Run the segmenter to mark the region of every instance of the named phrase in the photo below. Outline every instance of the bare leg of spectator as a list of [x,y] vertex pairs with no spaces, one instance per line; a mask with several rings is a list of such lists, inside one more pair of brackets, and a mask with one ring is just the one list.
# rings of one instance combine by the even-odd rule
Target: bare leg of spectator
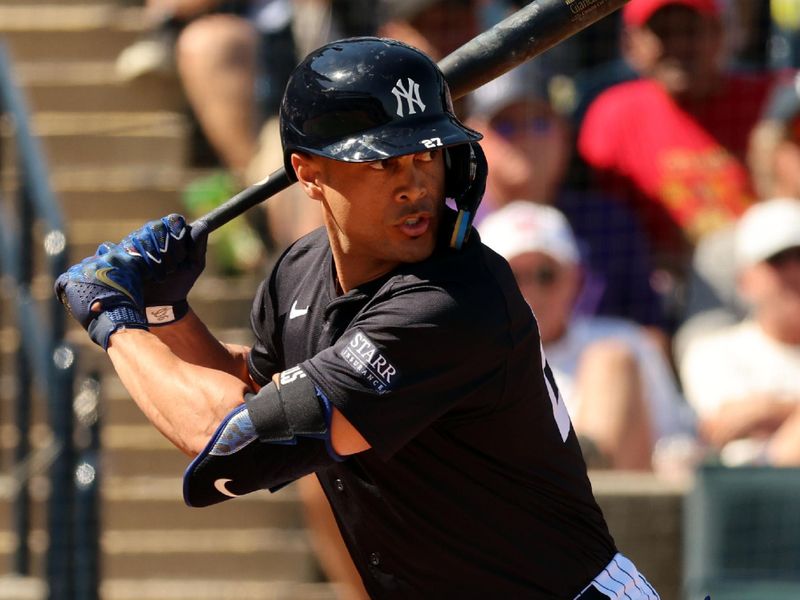
[[361,578],[352,561],[344,543],[327,499],[315,475],[309,475],[299,480],[298,484],[305,510],[306,518],[316,555],[329,579],[340,586],[340,600],[368,600],[369,597],[363,587]]
[[653,438],[648,410],[644,400],[642,385],[636,358],[626,345],[615,341],[601,341],[593,344],[584,351],[576,379],[576,394],[581,398],[579,408],[574,418],[574,424],[577,434],[591,439],[610,463],[609,467],[615,469],[640,470],[650,470]]
[[185,92],[209,142],[216,151],[224,165],[237,175],[242,175],[257,149],[257,112],[254,93],[257,64],[258,34],[249,22],[234,15],[216,14],[200,18],[190,23],[181,33],[176,50],[177,65]]
[[[271,197],[268,202],[262,204],[270,237],[276,253],[280,253],[290,244],[307,233],[323,225],[320,203],[307,197],[299,186],[291,186],[285,190]],[[260,180],[280,167],[283,163],[283,158],[278,119],[274,116],[265,122],[260,133],[259,150],[249,165],[244,182],[249,185]]]

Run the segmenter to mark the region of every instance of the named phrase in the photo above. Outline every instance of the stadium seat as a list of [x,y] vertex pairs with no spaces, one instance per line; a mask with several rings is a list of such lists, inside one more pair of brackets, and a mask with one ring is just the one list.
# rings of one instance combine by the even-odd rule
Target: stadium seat
[[770,600],[797,600],[800,596],[800,468],[743,467],[731,468],[708,466],[698,470],[695,486],[687,496],[684,514],[684,591],[686,600]]

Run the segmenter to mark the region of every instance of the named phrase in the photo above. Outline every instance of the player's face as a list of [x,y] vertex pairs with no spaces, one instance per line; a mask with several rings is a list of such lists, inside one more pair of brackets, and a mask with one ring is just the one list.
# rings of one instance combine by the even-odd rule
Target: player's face
[[533,311],[538,323],[542,342],[547,343],[555,341],[562,336],[568,324],[580,281],[580,273],[577,266],[562,264],[546,254],[535,252],[529,252],[511,258],[509,262],[521,292]]
[[349,163],[313,157],[319,168],[318,182],[325,221],[337,261],[337,267],[357,275],[351,277],[356,284],[373,279],[391,270],[401,263],[412,263],[426,259],[433,252],[444,204],[444,190],[445,170],[442,150],[434,150],[366,163]]

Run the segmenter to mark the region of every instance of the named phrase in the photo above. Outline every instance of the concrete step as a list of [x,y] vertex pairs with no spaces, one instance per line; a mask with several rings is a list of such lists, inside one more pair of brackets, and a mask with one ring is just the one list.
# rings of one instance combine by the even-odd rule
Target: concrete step
[[[74,189],[57,191],[66,221],[70,224],[100,222],[118,219],[127,223],[136,223],[137,228],[148,220],[153,219],[175,212],[184,213],[180,198],[180,189],[108,189]],[[95,231],[90,232],[96,237],[100,227]]]
[[[14,525],[14,511],[13,502],[16,495],[17,485],[9,474],[10,468],[0,475],[0,551],[8,553],[12,551],[16,541],[11,534]],[[30,512],[30,522],[32,530],[43,530],[46,526],[46,502],[50,487],[42,476],[35,476],[29,484]],[[0,599],[4,598],[0,594]]]
[[[304,526],[303,510],[295,485],[290,485],[273,494],[267,491],[255,492],[237,499],[201,509],[186,507],[182,495],[182,471],[168,475],[147,475],[120,477],[101,470],[102,530],[121,532],[139,530],[177,529],[190,530],[199,528],[210,530],[246,529],[250,527],[297,530]],[[46,527],[47,501],[50,488],[44,476],[39,474],[30,481],[30,519],[32,530],[42,530]],[[2,475],[0,479],[0,531],[11,532],[13,525],[13,503],[16,487],[9,475]]]
[[[142,529],[134,531],[105,531],[100,534],[101,579],[131,579],[141,577],[143,573],[152,578],[230,580],[232,575],[245,580],[267,582],[273,581],[308,582],[317,579],[318,567],[305,530],[248,527],[243,529]],[[31,560],[33,573],[42,573],[44,557],[49,542],[45,530],[34,530],[31,534]],[[8,563],[16,545],[16,535],[0,531],[0,561]]]
[[48,166],[53,169],[62,169],[78,167],[155,167],[181,169],[187,162],[187,138],[188,126],[184,115],[164,111],[143,113],[129,112],[103,112],[93,113],[48,112],[36,114],[32,119],[32,130],[40,139]]
[[5,6],[14,7],[35,5],[36,6],[57,4],[62,5],[111,5],[117,7],[126,5],[130,6],[142,4],[137,0],[0,0],[0,6]]
[[47,587],[44,582],[39,579],[31,577],[25,577],[10,575],[2,575],[0,578],[0,600],[44,600],[47,594]]
[[132,81],[121,80],[115,71],[113,61],[79,61],[67,63],[52,62],[36,63],[24,63],[15,65],[16,80],[21,87],[32,111],[63,111],[86,112],[117,111],[186,111],[187,103],[177,76],[167,77],[154,76],[138,78]]
[[601,471],[591,471],[590,476],[594,493],[607,521],[611,533],[620,551],[632,560],[665,599],[677,599],[681,597],[682,566],[682,540],[683,498],[692,485],[691,477],[672,480],[649,473]]
[[[119,478],[104,475],[101,486],[101,545],[103,577],[131,578],[145,572],[151,577],[169,577],[223,579],[233,573],[250,581],[313,581],[318,568],[305,532],[301,506],[295,486],[289,486],[277,493],[259,492],[206,509],[191,509],[182,503],[181,477],[160,477]],[[31,529],[29,540],[33,573],[39,572],[48,544],[45,528],[48,485],[39,477],[32,482]],[[10,529],[10,514],[13,485],[9,476],[1,476],[0,484],[0,561],[9,562],[17,546],[16,534]]]
[[103,525],[105,529],[123,532],[138,529],[169,529],[174,528],[188,530],[196,528],[215,529],[245,529],[249,527],[299,529],[304,525],[302,507],[294,485],[290,485],[273,494],[266,491],[253,493],[227,502],[201,509],[187,507],[183,502],[181,473],[174,476],[104,477],[101,486],[103,505]]
[[[174,212],[182,212],[181,194],[189,179],[184,169],[158,165],[117,166],[88,165],[61,169],[51,166],[48,179],[51,189],[67,223],[80,219],[127,219],[140,222]],[[18,185],[17,174],[13,167],[0,174],[0,185],[3,189],[12,190]]]
[[266,581],[309,581],[317,568],[306,532],[302,530],[295,530],[248,527],[243,529],[201,529],[181,530],[141,529],[134,531],[106,531],[101,534],[102,566],[103,578],[133,578],[147,572],[149,577],[187,579],[192,578],[225,579],[234,574],[238,578]]
[[238,600],[341,600],[334,585],[326,583],[310,583],[279,581],[270,582],[247,580],[233,576],[228,580],[198,579],[184,580],[168,578],[107,579],[101,583],[100,596],[105,600],[218,600],[222,598],[234,598]]
[[91,2],[83,4],[60,4],[52,3],[36,3],[35,8],[27,4],[0,4],[0,35],[8,48],[13,62],[48,61],[63,62],[107,59],[114,60],[123,49],[135,41],[144,29],[141,7],[121,7],[115,4]]

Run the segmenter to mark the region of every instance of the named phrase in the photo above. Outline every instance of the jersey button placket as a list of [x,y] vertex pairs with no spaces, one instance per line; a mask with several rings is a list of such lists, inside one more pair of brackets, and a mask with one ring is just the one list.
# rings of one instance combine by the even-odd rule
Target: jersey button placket
[[340,478],[336,478],[334,481],[334,485],[335,489],[339,492],[343,492],[345,488],[344,482]]
[[369,561],[370,565],[374,567],[378,567],[379,566],[381,562],[381,558],[379,553],[377,552],[372,552],[369,556]]

